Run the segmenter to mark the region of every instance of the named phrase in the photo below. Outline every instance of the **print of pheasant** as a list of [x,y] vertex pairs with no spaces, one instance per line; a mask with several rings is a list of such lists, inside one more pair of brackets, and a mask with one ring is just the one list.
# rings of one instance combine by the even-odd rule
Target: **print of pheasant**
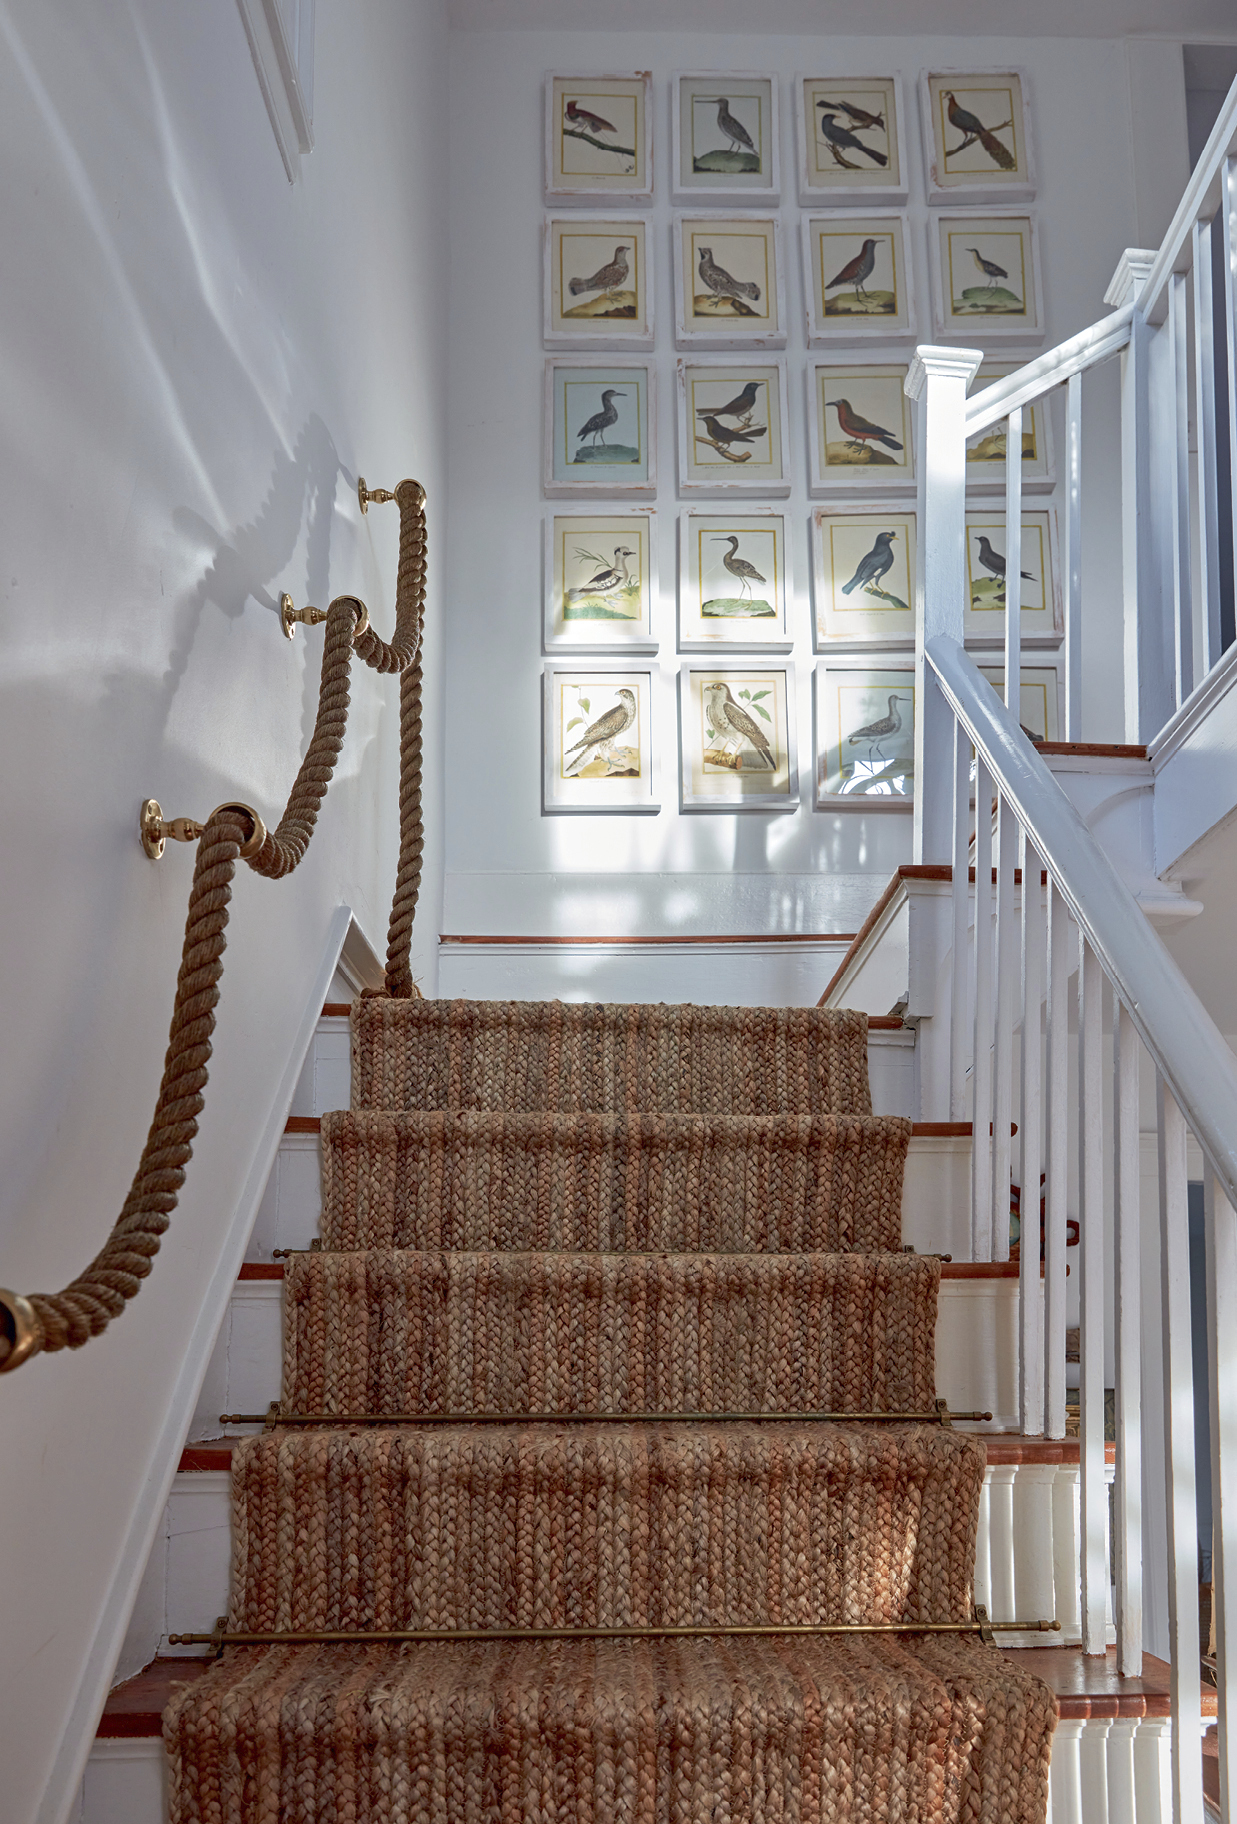
[[[995,132],[984,126],[975,114],[964,108],[958,103],[952,91],[945,91],[948,121],[964,136],[962,144],[950,150],[950,156],[964,150],[967,144],[977,140],[999,168],[1008,171],[1016,170],[1016,159],[1006,146],[995,137]],[[1007,122],[1002,124],[1008,126],[1013,123]]]

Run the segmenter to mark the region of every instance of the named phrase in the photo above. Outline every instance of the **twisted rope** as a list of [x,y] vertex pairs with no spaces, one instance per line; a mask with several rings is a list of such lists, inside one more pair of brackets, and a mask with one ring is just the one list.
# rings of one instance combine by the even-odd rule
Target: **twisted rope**
[[[145,1146],[126,1201],[103,1247],[86,1269],[58,1294],[32,1294],[26,1300],[0,1292],[0,1373],[39,1352],[81,1347],[120,1314],[149,1274],[183,1185],[204,1103],[233,879],[243,849],[255,833],[244,808],[229,804],[210,815],[199,841],[162,1082]],[[424,616],[426,555],[425,494],[419,483],[405,479],[394,492],[401,514],[395,633],[388,644],[369,625],[365,605],[352,595],[335,598],[327,613],[318,709],[313,734],[278,825],[246,859],[251,869],[269,879],[281,879],[298,866],[308,849],[343,743],[347,720],[352,651],[378,672],[401,674],[400,848],[388,946],[386,993],[393,998],[420,998],[410,972],[411,935],[421,876],[421,650]]]

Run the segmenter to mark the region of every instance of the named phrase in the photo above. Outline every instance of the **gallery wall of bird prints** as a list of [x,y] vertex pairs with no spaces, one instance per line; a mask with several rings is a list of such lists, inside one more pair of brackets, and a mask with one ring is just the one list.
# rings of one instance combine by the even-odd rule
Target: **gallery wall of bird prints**
[[[922,70],[913,86],[898,71],[782,79],[763,72],[676,72],[660,98],[651,74],[552,73],[546,78],[542,343],[546,347],[542,493],[551,502],[543,523],[543,811],[658,811],[663,763],[675,749],[681,811],[907,809],[914,801],[914,626],[919,537],[914,419],[904,383],[916,341],[931,337],[985,347],[976,390],[1028,360],[1046,332],[1027,77],[1011,71]],[[1037,740],[1056,737],[1062,620],[1055,506],[1055,477],[1049,413],[1042,399],[1024,412],[1022,439],[1022,721]],[[980,660],[1004,641],[1004,425],[969,443],[965,631]],[[801,799],[795,704],[812,696],[812,785]],[[782,201],[782,133],[793,139],[794,201]],[[657,446],[667,416],[675,426],[674,458]],[[1000,689],[1000,663],[984,663],[984,674]]]

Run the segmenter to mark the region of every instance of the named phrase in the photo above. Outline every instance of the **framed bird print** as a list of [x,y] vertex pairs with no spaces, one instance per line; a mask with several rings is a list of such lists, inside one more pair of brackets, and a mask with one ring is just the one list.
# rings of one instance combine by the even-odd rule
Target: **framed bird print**
[[1021,71],[923,73],[920,81],[929,203],[938,204],[951,201],[985,203],[1032,200],[1035,195],[1035,179],[1027,105],[1027,79]]
[[795,84],[796,134],[799,154],[799,199],[802,207],[905,202],[909,190],[903,128],[902,84],[897,76],[871,77],[804,77]]
[[627,813],[654,812],[660,810],[654,737],[653,691],[658,681],[652,668],[638,669],[608,668],[584,669],[577,663],[550,663],[543,673],[543,812]]
[[680,362],[677,368],[679,420],[679,480],[680,492],[716,495],[782,496],[790,492],[789,444],[785,408],[785,363],[780,360],[712,364]]
[[787,548],[785,515],[762,508],[750,512],[715,514],[692,510],[679,515],[679,648],[685,652],[707,651],[725,647],[787,652],[792,648],[787,623]]
[[[968,599],[964,619],[964,633],[968,643],[1001,643],[1004,639],[1006,596],[1006,526],[1004,510],[968,507],[965,524]],[[1025,510],[1021,517],[1021,641],[1027,645],[1056,645],[1063,635],[1063,618],[1059,583],[1055,515],[1051,508]]]
[[580,215],[552,218],[544,225],[543,341],[547,347],[587,346],[600,349],[653,348],[652,297],[646,254],[646,223],[639,219],[616,220]]
[[905,214],[883,216],[842,212],[805,217],[801,225],[808,345],[859,345],[870,340],[912,336],[915,329],[912,282],[909,261],[910,238]]
[[687,663],[680,670],[680,713],[681,807],[685,810],[796,810],[799,803],[794,720],[795,672],[791,664],[775,667],[701,666]]
[[[1025,491],[1036,492],[1050,491],[1054,484],[1051,415],[1047,396],[1041,396],[1023,409],[1022,430],[1022,484]],[[1005,491],[1006,422],[1002,420],[967,440],[967,490],[977,492]],[[971,385],[971,397],[995,381],[1015,371],[1019,363],[983,361]]]
[[[1057,742],[1062,721],[1062,682],[1058,666],[1022,666],[1020,677],[1019,720],[1024,732],[1035,742]],[[978,669],[1004,698],[1005,673],[1003,665],[980,665]]]
[[866,810],[904,810],[913,807],[916,697],[913,653],[902,662],[875,664],[869,656],[839,656],[818,664],[815,675],[815,760],[814,805],[819,811],[861,806]]
[[910,402],[904,391],[907,363],[868,365],[821,364],[809,364],[807,371],[810,460],[809,491],[816,495],[873,489],[912,492],[915,480],[913,428]]
[[845,643],[915,645],[915,586],[917,555],[917,515],[913,508],[847,503],[843,506],[817,508],[811,516],[815,650],[825,652]]
[[653,194],[651,75],[647,72],[600,76],[550,72],[545,81],[545,195],[548,202],[598,207],[610,203],[650,204]]
[[549,360],[545,366],[543,488],[549,497],[591,494],[648,496],[656,493],[655,454],[651,438],[654,415],[654,369],[646,364],[585,365],[571,360]]
[[1029,215],[992,216],[976,211],[937,216],[929,235],[934,267],[935,328],[938,335],[987,342],[997,341],[1042,342],[1045,332],[1036,225]]
[[656,562],[651,511],[604,515],[581,511],[547,513],[544,523],[544,563],[545,597],[544,642],[546,651],[574,652],[613,649],[657,650],[651,624],[652,604],[656,594]]
[[673,221],[673,260],[676,309],[676,341],[680,347],[743,348],[781,348],[787,337],[782,315],[780,269],[780,225],[774,217],[709,215],[683,215]]
[[728,201],[750,205],[780,201],[778,102],[778,84],[772,75],[707,72],[675,74],[671,79],[672,192],[675,202]]

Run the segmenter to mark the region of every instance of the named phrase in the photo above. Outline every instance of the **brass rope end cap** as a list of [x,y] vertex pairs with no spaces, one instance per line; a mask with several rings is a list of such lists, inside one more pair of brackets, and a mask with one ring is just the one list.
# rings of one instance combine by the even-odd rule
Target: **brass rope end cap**
[[265,825],[254,809],[246,804],[236,801],[222,804],[216,807],[207,821],[211,821],[222,812],[239,812],[249,819],[252,827],[250,836],[239,848],[239,859],[248,859],[257,854],[266,840],[267,834]]
[[32,1304],[23,1296],[5,1288],[0,1288],[0,1374],[11,1371],[42,1350],[44,1338],[42,1326]]

